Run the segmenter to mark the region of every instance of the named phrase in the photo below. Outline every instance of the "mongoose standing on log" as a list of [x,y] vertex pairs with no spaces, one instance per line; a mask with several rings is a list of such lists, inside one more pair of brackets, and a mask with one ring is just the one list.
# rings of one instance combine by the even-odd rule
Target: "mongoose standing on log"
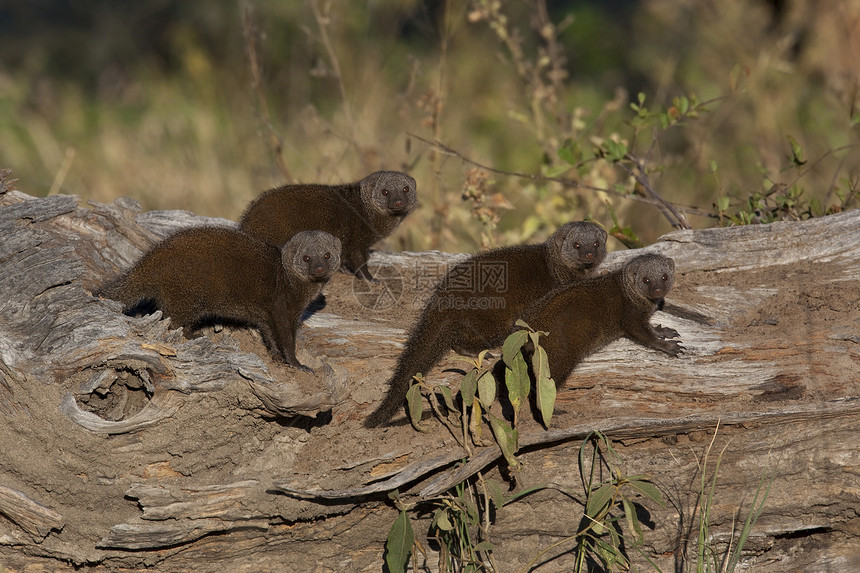
[[298,233],[280,249],[233,229],[214,227],[200,227],[180,231],[158,244],[148,252],[124,275],[101,290],[99,294],[125,303],[124,313],[133,314],[156,307],[170,317],[173,328],[183,326],[186,336],[201,327],[221,320],[258,328],[265,343],[275,357],[298,369],[309,371],[295,356],[295,334],[304,310],[320,293],[323,287],[340,266],[341,240],[325,232],[316,230]]
[[585,280],[606,256],[606,232],[596,224],[588,222],[574,222],[563,225],[544,244],[503,247],[476,255],[450,269],[427,302],[405,345],[383,401],[365,421],[367,427],[378,426],[388,421],[404,403],[406,393],[416,372],[425,374],[451,349],[462,354],[475,354],[484,349],[496,347],[502,343],[526,308],[555,288],[579,280]]
[[337,185],[301,184],[282,186],[263,193],[248,206],[239,223],[242,230],[268,243],[279,247],[299,231],[317,229],[325,231],[339,238],[343,246],[343,262],[346,269],[372,281],[371,275],[366,266],[371,246],[391,233],[395,228],[417,205],[415,180],[407,174],[394,171],[380,171],[372,174],[357,182]]
[[675,330],[661,326],[651,326],[649,320],[673,285],[674,277],[674,263],[672,259],[656,254],[646,254],[635,257],[621,269],[610,274],[556,289],[525,311],[523,319],[533,329],[548,332],[548,336],[542,338],[540,343],[547,353],[550,373],[558,387],[562,386],[574,367],[589,355],[621,337],[626,337],[641,345],[675,356],[684,350],[679,341],[667,339],[680,336]]

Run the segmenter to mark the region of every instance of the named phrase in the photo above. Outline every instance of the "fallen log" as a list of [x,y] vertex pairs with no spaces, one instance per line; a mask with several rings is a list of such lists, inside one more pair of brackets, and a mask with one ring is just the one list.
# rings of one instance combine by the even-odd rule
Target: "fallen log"
[[[133,570],[156,566],[165,571],[255,570],[282,571],[285,563],[313,563],[323,570],[380,570],[387,531],[397,514],[386,496],[395,488],[408,503],[427,503],[479,473],[503,481],[504,467],[498,446],[477,447],[470,458],[439,423],[427,422],[428,432],[417,432],[404,422],[370,431],[360,424],[381,396],[408,330],[435,280],[459,254],[375,252],[371,260],[380,283],[372,286],[341,273],[327,286],[325,307],[311,314],[298,332],[299,359],[316,369],[312,375],[272,362],[256,332],[224,326],[188,340],[157,313],[139,318],[122,315],[119,304],[93,295],[101,283],[125,269],[148,247],[177,228],[233,222],[174,211],[144,213],[132,199],[89,205],[70,195],[35,198],[9,188],[8,175],[0,183],[0,409],[0,563],[13,571],[40,565],[60,571],[86,566],[96,570]],[[721,229],[676,231],[647,249],[676,259],[677,286],[654,321],[679,331],[688,353],[674,359],[621,340],[591,357],[576,370],[558,395],[556,415],[548,431],[532,418],[521,421],[519,489],[540,484],[548,488],[499,510],[490,532],[504,570],[520,570],[542,549],[575,533],[583,508],[558,491],[582,491],[576,463],[580,441],[596,428],[612,439],[630,474],[647,473],[660,487],[669,505],[651,508],[643,549],[665,570],[688,570],[695,534],[697,487],[704,452],[719,425],[714,447],[723,453],[711,518],[715,544],[728,544],[733,523],[766,472],[775,475],[768,501],[744,552],[744,565],[758,571],[850,569],[860,554],[858,467],[860,410],[860,211],[811,220]],[[427,376],[458,386],[463,366],[452,355]],[[557,570],[571,564],[570,546],[561,543],[536,570]],[[609,268],[622,264],[633,252],[614,252],[606,260]]]

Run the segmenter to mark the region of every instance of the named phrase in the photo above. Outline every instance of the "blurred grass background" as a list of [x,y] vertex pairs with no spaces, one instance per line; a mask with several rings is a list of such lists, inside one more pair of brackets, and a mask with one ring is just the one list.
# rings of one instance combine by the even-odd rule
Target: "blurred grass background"
[[[66,193],[105,202],[123,194],[136,198],[148,209],[188,209],[203,215],[237,218],[255,194],[286,181],[342,182],[356,180],[377,169],[405,169],[418,180],[420,207],[382,248],[474,251],[482,247],[542,238],[564,221],[589,216],[610,227],[613,214],[647,243],[672,227],[655,206],[619,195],[640,195],[633,177],[596,151],[609,139],[624,142],[647,167],[651,185],[664,199],[685,207],[692,227],[713,226],[722,212],[752,210],[750,196],[790,188],[789,198],[816,202],[812,214],[854,206],[860,177],[860,3],[856,0],[362,0],[249,1],[225,0],[34,0],[0,2],[0,167],[13,168],[20,189],[31,194]],[[679,123],[663,127],[656,118],[640,130],[630,106],[642,93],[649,108],[669,118],[683,97],[712,102]],[[516,176],[509,173],[563,177],[574,184]]]

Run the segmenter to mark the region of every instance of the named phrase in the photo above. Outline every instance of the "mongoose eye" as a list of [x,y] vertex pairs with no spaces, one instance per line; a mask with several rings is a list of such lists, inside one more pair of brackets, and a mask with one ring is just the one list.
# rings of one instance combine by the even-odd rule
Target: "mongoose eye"
[[599,243],[598,242],[594,242],[594,247],[597,248],[599,247]]
[[580,248],[580,244],[577,242],[576,241],[573,245],[573,246],[575,249],[579,249]]
[[404,186],[403,189],[403,193],[407,193],[409,192],[409,188],[408,186]]
[[381,193],[383,196],[387,196],[389,193],[390,192],[386,189],[383,189],[381,192]]
[[650,282],[650,278],[644,276],[643,281],[645,284],[649,284]]
[[304,254],[303,259],[304,262],[308,262],[310,259],[310,257],[306,255],[305,256]]
[[666,281],[668,280],[668,276],[666,274],[662,275],[662,281]]
[[326,259],[330,259],[331,256],[330,253],[325,253],[324,258]]

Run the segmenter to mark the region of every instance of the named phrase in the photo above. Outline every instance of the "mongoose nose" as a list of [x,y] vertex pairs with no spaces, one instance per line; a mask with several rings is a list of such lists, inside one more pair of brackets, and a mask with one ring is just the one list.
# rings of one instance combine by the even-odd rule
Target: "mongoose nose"
[[404,201],[399,199],[393,202],[393,206],[398,208],[403,206],[404,205]]
[[594,257],[594,253],[588,253],[584,256],[588,259],[593,259]]

